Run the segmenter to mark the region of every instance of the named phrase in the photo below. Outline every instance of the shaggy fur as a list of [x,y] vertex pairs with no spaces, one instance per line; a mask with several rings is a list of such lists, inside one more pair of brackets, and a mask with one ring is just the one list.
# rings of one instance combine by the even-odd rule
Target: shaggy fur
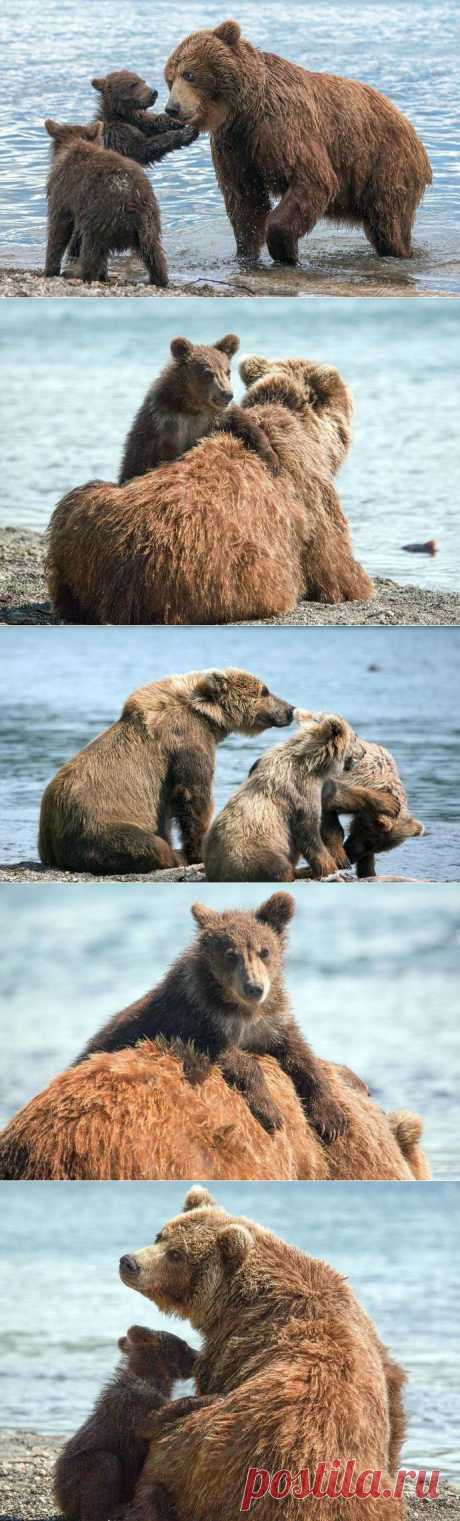
[[179,1337],[133,1325],[118,1343],[124,1358],[101,1393],[92,1412],[81,1428],[66,1444],[58,1458],[55,1471],[54,1494],[57,1506],[67,1521],[111,1521],[116,1507],[131,1500],[149,1448],[149,1441],[144,1434],[150,1415],[170,1401],[174,1380],[192,1377],[197,1354]]
[[177,337],[171,341],[171,360],[151,386],[135,418],[127,438],[119,478],[120,484],[145,474],[159,465],[180,458],[202,438],[212,432],[223,431],[237,437],[263,459],[273,474],[278,474],[278,460],[263,431],[251,417],[239,407],[227,407],[233,396],[230,381],[230,360],[239,347],[239,338],[229,333],[213,346],[194,345],[185,338]]
[[[355,735],[347,756],[343,776],[326,781],[322,796],[322,835],[338,865],[356,863],[357,877],[376,876],[375,854],[392,850],[409,838],[424,835],[424,825],[411,815],[406,792],[391,753],[375,742],[365,741]],[[339,813],[354,815],[352,825],[346,841],[339,820]]]
[[40,814],[39,851],[42,862],[66,870],[111,874],[118,872],[147,872],[180,864],[181,858],[170,844],[173,821],[179,827],[185,860],[190,864],[202,861],[202,841],[212,816],[212,789],[216,747],[231,731],[254,735],[273,725],[281,727],[291,722],[293,711],[289,704],[269,693],[267,686],[249,673],[230,668],[225,671],[194,672],[164,679],[135,691],[125,703],[120,719],[63,766],[44,792]]
[[257,760],[246,780],[231,797],[212,825],[204,843],[204,859],[207,879],[211,881],[289,881],[295,879],[297,862],[302,855],[307,860],[313,877],[320,878],[336,871],[336,861],[324,844],[321,832],[322,808],[322,788],[324,780],[341,772],[354,737],[353,732],[345,719],[322,714],[320,721],[306,724],[283,744],[268,751]]
[[[384,1488],[397,1470],[405,1425],[402,1391],[405,1375],[380,1341],[372,1321],[358,1303],[346,1279],[323,1262],[310,1257],[244,1217],[232,1217],[216,1205],[206,1189],[197,1188],[187,1194],[183,1213],[161,1228],[154,1245],[120,1258],[121,1281],[151,1300],[164,1312],[188,1319],[204,1340],[195,1369],[199,1391],[220,1396],[219,1402],[182,1423],[179,1437],[173,1426],[151,1449],[137,1489],[131,1521],[156,1521],[156,1484],[164,1487],[181,1514],[203,1521],[218,1515],[224,1521],[233,1521],[239,1511],[248,1469],[254,1466],[297,1473],[340,1459],[342,1473],[351,1458],[359,1471],[380,1471]],[[288,1521],[300,1521],[306,1512],[317,1521],[388,1521],[400,1521],[404,1512],[401,1500],[309,1498],[307,1503],[291,1495],[282,1502]],[[279,1501],[267,1497],[258,1501],[257,1512],[267,1519],[279,1514]]]
[[362,226],[377,255],[407,258],[411,255],[411,232],[417,207],[433,175],[425,150],[411,125],[393,104],[368,85],[322,73],[310,73],[274,54],[262,53],[242,37],[237,22],[227,21],[215,29],[196,32],[181,42],[167,62],[164,74],[171,93],[166,111],[210,134],[214,166],[240,255],[256,259],[265,241],[273,259],[294,264],[298,255],[298,242],[322,217]]
[[150,283],[164,287],[168,282],[166,259],[161,243],[161,229],[159,208],[148,178],[139,165],[103,147],[103,127],[100,121],[87,126],[61,125],[47,119],[44,126],[52,140],[52,164],[47,184],[48,206],[48,232],[45,271],[46,277],[59,275],[63,256],[68,246],[72,244],[72,256],[76,253],[75,232],[81,240],[80,274],[83,281],[106,280],[109,253],[131,249],[140,256],[148,273]]
[[191,126],[182,126],[165,113],[154,113],[148,110],[157,100],[158,92],[151,89],[141,77],[127,69],[110,73],[102,78],[95,78],[90,82],[100,98],[97,120],[102,122],[105,147],[144,165],[155,163],[171,152],[190,144],[196,139],[198,132]]
[[242,364],[239,371],[249,388],[242,405],[264,432],[279,461],[279,476],[274,482],[265,464],[235,437],[207,437],[185,457],[121,487],[95,481],[70,493],[57,505],[50,524],[48,558],[48,585],[53,608],[65,622],[131,623],[221,623],[290,613],[300,598],[332,603],[372,597],[372,582],[353,558],[348,528],[332,480],[349,447],[352,404],[350,395],[338,372],[328,366],[300,360],[271,362],[255,357]]
[[208,1179],[233,1180],[410,1180],[430,1177],[426,1160],[418,1144],[422,1123],[411,1114],[387,1117],[348,1070],[321,1061],[320,1065],[337,1105],[347,1118],[347,1131],[326,1148],[306,1118],[291,1080],[272,1057],[256,1057],[274,1104],[283,1116],[283,1127],[270,1136],[251,1113],[243,1094],[229,1087],[219,1067],[193,1055],[192,1049],[145,1041],[141,1045],[112,1053],[98,1053],[57,1077],[9,1123],[0,1139],[0,1179],[94,1180]]
[[282,1125],[282,1114],[274,1106],[254,1054],[273,1055],[292,1080],[308,1118],[326,1143],[346,1129],[346,1116],[336,1107],[319,1065],[292,1016],[284,984],[283,956],[286,926],[295,910],[294,899],[278,892],[253,912],[227,910],[221,913],[202,904],[192,904],[192,913],[200,929],[194,943],[178,958],[160,984],[147,995],[113,1017],[87,1044],[79,1061],[96,1051],[112,1051],[135,1045],[143,1039],[162,1037],[170,1041],[193,1042],[194,1050],[219,1064],[228,1084],[243,1093],[253,1115],[270,1134]]

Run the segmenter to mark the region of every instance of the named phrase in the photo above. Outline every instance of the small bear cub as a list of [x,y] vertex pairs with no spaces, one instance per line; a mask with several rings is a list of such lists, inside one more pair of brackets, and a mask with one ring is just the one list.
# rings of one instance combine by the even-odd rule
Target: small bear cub
[[130,249],[139,255],[147,270],[150,283],[163,287],[168,283],[166,259],[161,243],[160,213],[154,192],[144,171],[132,160],[104,148],[102,123],[98,121],[86,126],[61,124],[46,119],[45,128],[52,141],[52,162],[47,185],[48,207],[48,229],[45,273],[47,277],[60,275],[62,257],[70,244],[75,251],[74,233],[78,235],[81,246],[80,276],[85,281],[106,280],[109,254]]
[[152,1416],[168,1403],[168,1416],[183,1414],[196,1407],[194,1397],[169,1404],[174,1381],[193,1376],[197,1354],[185,1341],[173,1334],[153,1331],[139,1326],[132,1326],[118,1344],[124,1357],[99,1396],[91,1414],[76,1434],[67,1442],[56,1463],[54,1482],[55,1501],[67,1521],[112,1521],[116,1507],[131,1501],[149,1448],[149,1439],[155,1428]]
[[119,70],[91,81],[92,87],[100,96],[97,120],[102,121],[104,146],[134,160],[138,163],[148,165],[160,160],[169,153],[192,143],[198,136],[197,130],[190,125],[184,126],[174,121],[166,113],[151,113],[148,108],[154,105],[158,97],[158,92],[151,89],[139,75],[127,70]]
[[119,476],[119,484],[143,475],[160,465],[180,458],[202,439],[211,433],[224,431],[239,439],[244,445],[258,454],[273,475],[278,473],[279,461],[263,429],[239,406],[228,407],[234,395],[231,388],[230,361],[239,348],[239,338],[233,334],[228,334],[212,345],[194,344],[184,337],[175,337],[170,344],[171,359],[150,387],[128,433]]

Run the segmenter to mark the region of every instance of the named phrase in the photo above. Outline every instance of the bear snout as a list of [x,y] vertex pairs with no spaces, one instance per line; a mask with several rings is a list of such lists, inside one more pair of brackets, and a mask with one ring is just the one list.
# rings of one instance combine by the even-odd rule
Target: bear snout
[[178,118],[185,121],[185,117],[182,108],[172,100],[170,95],[165,107],[165,113],[173,117]]
[[264,996],[266,990],[263,984],[245,980],[243,985],[245,997],[254,1002],[260,1002]]
[[122,1279],[133,1279],[140,1273],[140,1267],[135,1257],[128,1255],[124,1255],[120,1258],[119,1267],[119,1272]]

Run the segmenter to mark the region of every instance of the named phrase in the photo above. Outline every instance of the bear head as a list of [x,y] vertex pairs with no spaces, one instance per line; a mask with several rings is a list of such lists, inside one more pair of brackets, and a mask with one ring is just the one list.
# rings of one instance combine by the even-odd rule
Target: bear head
[[266,1234],[246,1220],[232,1217],[217,1205],[205,1188],[193,1187],[186,1196],[183,1213],[171,1220],[160,1230],[153,1245],[121,1258],[119,1271],[123,1283],[151,1300],[165,1313],[189,1319],[196,1330],[207,1330],[215,1318],[221,1316],[227,1295],[234,1293],[236,1277],[251,1278],[251,1258],[256,1263],[257,1255],[255,1249],[258,1236]]
[[120,1338],[118,1344],[120,1350],[127,1360],[130,1372],[137,1376],[152,1381],[159,1392],[169,1398],[175,1379],[189,1379],[193,1374],[196,1358],[196,1354],[184,1340],[170,1333],[153,1331],[144,1327],[135,1325],[130,1327],[126,1335]]
[[132,719],[136,725],[141,721],[147,729],[156,727],[160,714],[177,705],[185,705],[208,722],[218,743],[233,731],[255,736],[270,727],[285,727],[293,721],[293,706],[272,694],[264,682],[250,673],[234,668],[197,672],[190,672],[147,685],[130,694],[123,707],[122,721]]
[[119,70],[102,77],[92,79],[91,84],[93,89],[97,91],[101,97],[101,110],[103,115],[108,116],[119,115],[126,119],[153,106],[157,100],[158,92],[151,89],[139,75],[127,70]]
[[186,337],[175,337],[170,344],[174,372],[177,369],[181,390],[181,405],[186,407],[191,401],[196,409],[219,413],[233,400],[230,378],[231,359],[239,348],[239,340],[236,335],[228,334],[212,346],[192,344]]
[[235,1012],[235,1006],[244,1020],[263,1018],[267,1011],[271,995],[282,998],[283,953],[286,927],[295,910],[295,901],[288,893],[279,892],[274,894],[255,911],[227,910],[220,912],[206,904],[193,903],[191,911],[199,930],[199,963],[202,976],[208,975],[210,986],[220,993],[224,1015],[227,1008],[230,1015]]
[[299,732],[287,743],[300,768],[311,774],[327,774],[342,771],[352,753],[356,742],[356,735],[347,720],[337,715],[324,713],[313,713],[306,710],[296,709],[294,715],[299,724]]
[[247,388],[242,404],[245,408],[266,403],[282,405],[302,423],[310,428],[313,420],[318,424],[325,420],[327,427],[323,430],[323,439],[328,451],[331,468],[335,471],[346,455],[350,443],[353,406],[351,393],[337,370],[329,365],[297,358],[269,360],[262,356],[252,355],[241,361],[239,373]]
[[240,28],[235,20],[227,20],[212,30],[203,30],[190,35],[183,40],[169,57],[165,69],[165,78],[170,92],[165,111],[185,123],[191,123],[199,131],[218,132],[221,127],[244,108],[251,80],[256,88],[259,73],[263,72],[262,56],[241,37]]

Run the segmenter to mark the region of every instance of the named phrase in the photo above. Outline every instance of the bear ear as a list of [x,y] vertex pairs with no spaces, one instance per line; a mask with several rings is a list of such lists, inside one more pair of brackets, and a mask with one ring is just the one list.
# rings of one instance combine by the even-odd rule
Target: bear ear
[[185,360],[192,353],[192,344],[185,337],[177,337],[172,340],[170,346],[171,353],[174,358],[180,360]]
[[94,90],[101,92],[104,90],[106,82],[106,78],[100,77],[102,78],[93,78],[91,81],[91,85]]
[[213,346],[220,351],[225,353],[231,357],[238,351],[240,343],[239,338],[233,334],[227,334]]
[[241,378],[246,385],[250,385],[263,375],[269,372],[271,367],[270,362],[260,356],[249,356],[240,363],[239,372]]
[[238,23],[234,19],[229,19],[214,29],[214,34],[217,38],[230,47],[235,47],[238,42],[241,35],[241,29]]
[[216,1208],[216,1202],[206,1188],[199,1185],[196,1185],[189,1190],[184,1201],[183,1212],[187,1212],[204,1207]]
[[264,902],[257,911],[255,916],[258,921],[268,925],[280,935],[286,925],[293,916],[296,907],[294,898],[289,894],[277,892]]
[[85,130],[86,139],[90,141],[102,142],[103,138],[103,132],[104,130],[102,121],[99,120],[88,125]]
[[64,129],[62,125],[51,119],[45,119],[44,125],[46,131],[51,138],[57,139]]
[[217,670],[211,670],[204,673],[197,682],[194,691],[194,698],[200,701],[213,702],[219,702],[228,689],[228,681],[224,672]]
[[294,708],[294,717],[301,728],[307,725],[311,727],[316,725],[323,715],[299,708]]
[[239,1267],[245,1259],[254,1244],[253,1238],[246,1226],[231,1224],[225,1226],[219,1231],[217,1239],[219,1249],[224,1263],[235,1269]]
[[200,929],[209,929],[217,925],[220,921],[221,916],[218,912],[204,904],[196,902],[191,905],[191,913]]

